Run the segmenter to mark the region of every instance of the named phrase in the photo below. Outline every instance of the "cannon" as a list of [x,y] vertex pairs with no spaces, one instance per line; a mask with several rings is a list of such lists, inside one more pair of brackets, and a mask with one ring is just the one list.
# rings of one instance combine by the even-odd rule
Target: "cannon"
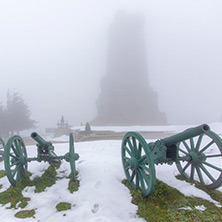
[[4,163],[6,175],[10,183],[11,183],[14,187],[19,180],[27,171],[27,166],[28,162],[35,161],[41,162],[42,161],[46,161],[50,163],[55,162],[59,162],[64,159],[70,163],[71,173],[71,180],[74,181],[76,180],[75,173],[75,161],[79,159],[79,155],[74,152],[74,142],[72,133],[70,133],[69,138],[69,152],[62,156],[57,156],[54,152],[54,148],[51,142],[46,141],[40,136],[36,132],[32,132],[31,136],[37,143],[37,157],[33,157],[29,158],[27,155],[26,148],[23,139],[19,136],[14,136],[9,139],[5,147],[3,157],[4,155]]
[[189,179],[197,181],[207,188],[210,189],[218,188],[222,183],[222,139],[217,134],[210,130],[210,127],[206,124],[204,124],[193,128],[190,128],[178,134],[153,142],[147,143],[143,137],[138,132],[128,132],[124,137],[122,141],[122,146],[121,150],[122,154],[122,162],[125,175],[130,185],[135,189],[141,188],[143,195],[147,196],[151,194],[155,186],[156,175],[155,170],[155,164],[171,164],[175,163],[180,174]]

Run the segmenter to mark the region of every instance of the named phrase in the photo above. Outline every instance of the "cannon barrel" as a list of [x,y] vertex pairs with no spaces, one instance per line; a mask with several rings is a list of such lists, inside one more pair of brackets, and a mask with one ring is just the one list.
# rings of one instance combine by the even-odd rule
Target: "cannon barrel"
[[39,146],[43,147],[47,147],[52,145],[51,142],[45,141],[42,137],[37,134],[39,133],[34,132],[30,134],[32,135],[31,136],[39,145]]
[[210,130],[210,129],[209,125],[205,124],[203,124],[201,125],[196,127],[190,128],[178,134],[174,135],[173,136],[162,139],[163,143],[167,146],[171,146],[177,143],[191,138],[197,136]]

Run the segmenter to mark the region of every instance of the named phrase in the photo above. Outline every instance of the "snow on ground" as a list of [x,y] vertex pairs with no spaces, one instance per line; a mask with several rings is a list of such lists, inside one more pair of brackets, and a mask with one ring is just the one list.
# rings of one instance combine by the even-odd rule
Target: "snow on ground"
[[[91,130],[94,131],[109,131],[120,132],[137,131],[143,131],[160,132],[168,132],[181,131],[187,128],[188,127],[193,127],[191,126],[175,126],[170,125],[164,126],[141,126],[137,125],[139,126],[91,126]],[[81,130],[81,131],[85,130],[85,126],[79,126],[71,128],[74,130]]]
[[[79,154],[80,158],[76,163],[77,169],[79,173],[80,186],[78,191],[72,194],[67,190],[69,180],[64,178],[57,180],[56,184],[51,187],[47,188],[45,192],[35,194],[33,187],[26,187],[23,192],[23,196],[31,198],[28,205],[25,209],[29,210],[34,209],[36,210],[35,218],[25,219],[25,221],[63,221],[104,222],[134,222],[145,221],[136,216],[137,206],[131,203],[131,197],[129,191],[121,182],[125,177],[122,166],[121,157],[121,141],[95,141],[91,142],[83,142],[75,143],[75,152]],[[200,197],[211,201],[217,204],[217,202],[211,199],[209,195],[190,184],[184,181],[177,180],[175,177],[178,171],[175,165],[170,166],[166,164],[156,166],[156,175],[158,179],[179,190],[186,195]],[[1,222],[8,221],[21,221],[13,216],[22,209],[5,209],[9,205],[0,206]],[[32,177],[41,176],[44,171],[50,165],[47,163],[32,162],[28,164],[28,170],[33,173]],[[55,151],[57,155],[63,155],[69,151],[69,143],[57,143],[55,146]],[[57,171],[58,175],[63,176],[69,175],[70,171],[69,163],[63,160],[60,167]],[[64,212],[56,212],[56,205],[60,202],[68,202],[72,204],[72,209]],[[6,177],[2,177],[0,182],[3,186],[0,190],[1,193],[9,187],[9,183]],[[35,146],[27,146],[28,157],[33,157],[37,155]],[[215,132],[222,132],[219,124],[213,124]],[[4,169],[4,164],[0,161],[0,169]],[[177,132],[179,129],[174,128]]]
[[[137,125],[139,126],[91,126],[91,130],[94,131],[108,131],[121,132],[138,131],[142,131],[161,132],[174,132],[176,133],[181,132],[186,129],[191,127],[195,127],[199,125],[173,125],[157,126],[141,126]],[[215,123],[211,123],[208,125],[212,128],[211,129],[217,133],[222,134],[222,122],[219,122]],[[85,130],[85,126],[79,126],[71,128],[74,130],[81,130],[81,131]],[[200,123],[199,126],[200,125],[204,123]]]

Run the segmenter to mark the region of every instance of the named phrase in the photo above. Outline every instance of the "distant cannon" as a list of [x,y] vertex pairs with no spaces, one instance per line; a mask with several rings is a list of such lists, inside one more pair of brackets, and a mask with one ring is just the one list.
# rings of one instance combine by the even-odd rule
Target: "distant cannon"
[[218,135],[211,131],[209,126],[206,123],[197,127],[191,128],[184,131],[183,132],[164,139],[157,140],[156,142],[146,143],[145,139],[138,133],[134,132],[128,132],[124,137],[122,143],[122,160],[124,172],[127,179],[131,186],[135,189],[141,187],[143,195],[147,196],[152,193],[153,189],[154,189],[156,177],[154,164],[162,164],[164,163],[171,164],[175,163],[181,175],[182,175],[189,179],[198,181],[208,189],[212,189],[217,188],[222,185],[222,140]]
[[5,147],[4,152],[4,162],[6,175],[10,183],[11,183],[14,187],[19,180],[27,171],[27,163],[33,161],[46,161],[50,163],[55,162],[59,162],[64,159],[70,163],[71,173],[71,178],[74,182],[76,180],[75,175],[75,161],[79,159],[79,155],[74,152],[74,143],[72,134],[69,135],[69,152],[62,156],[57,156],[54,152],[54,148],[51,142],[46,141],[40,136],[36,132],[32,132],[31,136],[37,143],[37,157],[29,158],[27,156],[26,148],[24,142],[20,136],[14,136],[9,139]]

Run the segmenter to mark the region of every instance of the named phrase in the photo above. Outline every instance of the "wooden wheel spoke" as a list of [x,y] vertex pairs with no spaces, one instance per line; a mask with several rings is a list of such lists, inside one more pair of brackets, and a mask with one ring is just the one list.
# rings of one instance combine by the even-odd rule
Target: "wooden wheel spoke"
[[188,168],[191,163],[189,161],[182,170],[184,172],[185,172],[187,168]]
[[16,181],[17,183],[22,174],[21,169],[21,165],[18,165],[18,171],[16,177]]
[[179,147],[179,151],[180,151],[186,155],[189,154],[183,150],[180,148]]
[[192,181],[194,179],[194,175],[195,169],[193,163],[191,166],[191,172],[190,177]]
[[189,154],[191,151],[191,150],[186,142],[187,141],[182,141],[183,145],[184,145],[188,152]]
[[217,157],[222,157],[222,154],[215,154],[213,155],[207,155],[204,157],[208,158]]
[[18,170],[18,167],[20,166],[17,165],[12,174],[12,176],[13,178]]
[[204,182],[202,174],[200,170],[199,166],[196,166],[196,170],[199,178],[202,185],[205,185],[205,182]]
[[130,140],[128,139],[127,141],[132,153],[133,153],[134,157],[136,153],[134,148]]
[[137,152],[139,159],[141,157],[142,147],[141,143],[139,143],[138,152],[138,154]]
[[25,155],[25,148],[22,144],[21,146],[21,149],[22,155]]
[[140,188],[139,187],[139,174],[140,173],[136,172],[136,189]]
[[[133,144],[134,150],[135,151],[137,150],[137,146],[135,137],[132,137]],[[138,152],[134,153],[136,154]]]
[[216,181],[205,167],[201,164],[200,167],[208,177],[212,182],[215,182]]
[[198,139],[197,143],[196,144],[196,150],[198,151],[200,147],[201,141],[202,143],[203,135],[205,134],[201,134]]
[[203,148],[199,151],[201,153],[205,151],[207,149],[214,143],[215,143],[213,140],[210,142]]
[[142,190],[145,190],[145,187],[144,180],[143,176],[139,170],[139,172],[140,182]]
[[123,146],[125,151],[132,157],[133,155],[129,149],[125,146]]
[[146,175],[146,173],[141,169],[139,169],[140,174],[141,174],[144,181],[145,181],[148,187],[149,183],[148,175]]
[[140,165],[142,169],[149,173],[150,173],[150,169],[144,165]]
[[128,157],[123,156],[125,157],[122,158],[129,161],[131,159]]
[[16,159],[20,159],[18,157],[10,153],[9,156],[10,156]]
[[22,153],[19,143],[19,141],[17,140],[14,141],[15,147],[19,155],[23,154]]
[[131,176],[130,181],[133,181],[135,177],[136,173],[136,170],[133,170],[133,172]]
[[18,157],[19,155],[18,151],[16,149],[12,143],[11,147],[16,156]]
[[204,162],[202,163],[218,171],[222,172],[222,169],[207,162]]
[[129,170],[130,169],[130,165],[127,163],[124,164],[124,169],[127,170]]
[[19,161],[16,161],[9,166],[10,167],[20,164],[19,163]]
[[190,142],[191,150],[194,150],[194,142],[193,138],[194,137],[190,138]]
[[139,160],[140,165],[141,164],[145,164],[144,163],[147,158],[146,154],[145,156],[144,154]]

